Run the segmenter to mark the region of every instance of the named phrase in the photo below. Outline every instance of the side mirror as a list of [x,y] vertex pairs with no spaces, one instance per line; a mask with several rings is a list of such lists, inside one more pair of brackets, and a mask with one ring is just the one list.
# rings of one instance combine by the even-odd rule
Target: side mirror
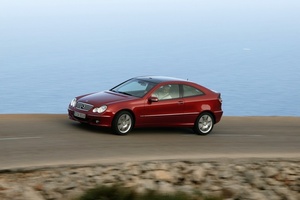
[[148,101],[151,102],[158,102],[159,101],[157,97],[152,96],[148,98]]

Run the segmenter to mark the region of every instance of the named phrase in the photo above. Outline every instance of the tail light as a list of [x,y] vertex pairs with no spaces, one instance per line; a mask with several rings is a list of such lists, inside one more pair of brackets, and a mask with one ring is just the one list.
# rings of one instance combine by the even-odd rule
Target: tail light
[[220,103],[222,104],[222,100],[220,92],[218,98]]

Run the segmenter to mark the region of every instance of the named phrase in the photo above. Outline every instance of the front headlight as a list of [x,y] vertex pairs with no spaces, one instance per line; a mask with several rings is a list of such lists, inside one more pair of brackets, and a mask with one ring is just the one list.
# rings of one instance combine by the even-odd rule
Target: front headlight
[[71,100],[73,101],[70,102],[70,106],[72,107],[76,107],[75,106],[77,102],[77,99],[75,98]]
[[102,106],[97,108],[94,108],[93,111],[95,113],[102,113],[106,111],[107,110],[107,106],[105,105]]

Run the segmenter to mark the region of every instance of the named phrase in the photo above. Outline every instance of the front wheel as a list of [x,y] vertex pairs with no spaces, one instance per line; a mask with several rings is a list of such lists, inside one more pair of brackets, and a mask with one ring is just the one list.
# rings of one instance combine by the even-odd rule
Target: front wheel
[[126,111],[122,111],[118,113],[117,113],[113,121],[112,128],[114,133],[118,135],[124,135],[128,134],[131,130],[133,126],[134,120],[133,122],[133,118],[130,112]]
[[197,134],[201,135],[205,135],[209,134],[212,130],[214,125],[214,119],[212,115],[212,114],[205,112],[206,113],[201,113],[198,117],[196,121],[194,126],[194,130]]

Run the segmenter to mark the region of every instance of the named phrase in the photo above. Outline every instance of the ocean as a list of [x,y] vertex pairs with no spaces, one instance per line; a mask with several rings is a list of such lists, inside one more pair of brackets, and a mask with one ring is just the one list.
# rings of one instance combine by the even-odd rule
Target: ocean
[[29,0],[19,1],[15,0],[9,1],[3,0],[0,5],[0,114],[29,113],[67,113],[67,107],[72,98],[79,95],[108,89],[129,78],[142,75],[160,75],[176,77],[190,80],[222,93],[224,116],[300,116],[300,2],[295,0],[268,0],[264,1],[254,0],[218,0],[208,1],[188,0],[184,1],[176,0],[88,0],[55,0],[37,1]]

